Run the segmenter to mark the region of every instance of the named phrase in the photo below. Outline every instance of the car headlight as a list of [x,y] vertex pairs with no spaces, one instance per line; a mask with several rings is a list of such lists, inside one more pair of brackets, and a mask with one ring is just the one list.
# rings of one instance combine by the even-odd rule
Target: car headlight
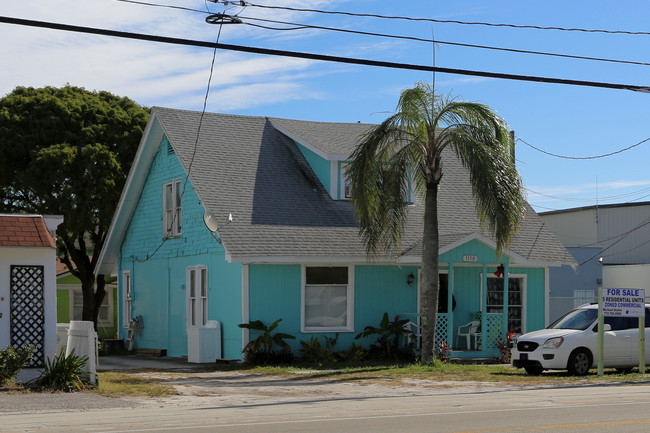
[[556,338],[551,338],[546,341],[543,346],[543,348],[551,349],[555,349],[560,347],[564,340],[564,338],[562,337],[554,337]]

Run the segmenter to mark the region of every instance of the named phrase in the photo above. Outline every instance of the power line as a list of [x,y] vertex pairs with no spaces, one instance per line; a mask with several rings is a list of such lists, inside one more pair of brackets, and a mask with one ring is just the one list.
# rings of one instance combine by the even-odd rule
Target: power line
[[579,157],[573,156],[561,155],[546,151],[535,146],[531,144],[520,138],[516,140],[524,144],[541,153],[554,157],[562,159],[577,160],[590,160],[603,158],[615,155],[629,150],[639,146],[649,141],[650,141],[650,137],[628,147],[604,154],[589,156]]
[[[388,38],[446,45],[489,50],[525,54],[538,55],[571,59],[595,61],[646,66],[650,66],[650,62],[646,62],[627,60],[594,57],[529,50],[464,43],[429,39],[410,36],[398,35],[338,28],[274,20],[244,16],[238,14],[237,17],[243,19],[293,26],[294,27],[284,28],[266,26],[245,22],[241,23],[249,26],[268,30],[283,31],[289,31],[309,29],[314,29]],[[132,0],[116,0],[116,1],[141,5],[177,9],[205,14],[205,11],[190,8]],[[231,2],[224,2],[228,4]]]
[[86,27],[0,16],[0,22],[12,24],[108,36],[180,45],[213,48],[234,51],[305,59],[398,69],[444,73],[521,81],[603,88],[650,93],[650,86],[588,81],[523,75],[478,71],[422,65],[343,57],[311,53],[289,51],[209,42],[144,34]]
[[272,20],[252,17],[238,15],[238,17],[243,19],[295,26],[290,28],[280,28],[263,26],[245,22],[242,24],[266,29],[284,31],[291,30],[314,29],[331,31],[362,35],[381,37],[404,40],[409,40],[413,41],[471,48],[526,54],[565,58],[571,59],[596,61],[646,66],[650,66],[649,62],[602,58],[596,57],[566,54],[529,50],[473,44],[438,40],[409,36],[380,33],[330,27]]
[[[200,117],[195,139],[194,147],[183,185],[180,197],[181,202],[186,191],[186,187],[188,182],[197,150],[199,139],[204,117],[207,109],[207,103],[209,95],[211,83],[213,75],[217,51],[216,46],[213,51],[210,70],[204,98],[202,111]],[[135,259],[140,263],[144,263],[151,259],[161,248],[170,237],[165,236],[161,242],[151,254],[147,253],[146,258],[142,260]],[[174,225],[178,217],[178,212],[174,209],[172,221],[172,226]],[[219,25],[219,28],[216,40],[217,44],[221,35],[222,25]]]
[[[339,11],[330,11],[314,9],[297,8],[282,6],[273,6],[256,4],[244,1],[226,1],[221,3],[243,6],[303,12],[307,12],[325,14],[375,18],[396,20],[419,21],[424,22],[453,24],[498,27],[504,27],[522,29],[547,30],[574,32],[614,34],[635,35],[642,35],[649,36],[650,32],[638,31],[613,30],[574,28],[568,28],[556,26],[546,26],[520,25],[504,23],[474,22],[455,20],[448,20],[399,16],[389,16],[376,14],[358,13]],[[218,0],[211,0],[218,4]]]
[[[543,193],[533,190],[529,188],[524,188],[528,191],[536,195],[562,201],[581,202],[592,202],[594,198],[565,197],[560,196]],[[621,194],[603,197],[599,197],[599,200],[607,201],[618,200],[624,198],[630,197],[638,194],[642,194],[646,192],[650,191],[650,187],[639,190]],[[640,200],[648,195],[644,195],[634,200]]]

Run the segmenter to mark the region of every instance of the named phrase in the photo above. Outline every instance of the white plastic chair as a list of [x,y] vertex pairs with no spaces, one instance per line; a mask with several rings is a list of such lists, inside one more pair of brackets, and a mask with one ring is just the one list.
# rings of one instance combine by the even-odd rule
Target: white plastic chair
[[458,346],[458,341],[460,337],[465,337],[467,349],[476,349],[477,340],[480,335],[479,329],[482,322],[474,320],[464,325],[458,327],[456,342],[456,346]]

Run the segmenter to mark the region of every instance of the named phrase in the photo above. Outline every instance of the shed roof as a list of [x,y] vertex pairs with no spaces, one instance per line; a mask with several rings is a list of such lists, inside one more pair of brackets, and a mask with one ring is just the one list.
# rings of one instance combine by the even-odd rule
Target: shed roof
[[54,242],[41,215],[0,215],[0,246],[5,247],[40,247],[57,248]]

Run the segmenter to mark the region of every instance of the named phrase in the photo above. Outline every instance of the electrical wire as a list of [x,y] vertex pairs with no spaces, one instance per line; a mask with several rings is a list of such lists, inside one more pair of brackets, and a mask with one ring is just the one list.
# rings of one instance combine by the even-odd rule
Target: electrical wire
[[559,84],[633,91],[644,93],[650,93],[650,86],[601,82],[523,75],[470,70],[393,62],[344,57],[319,54],[281,50],[201,41],[103,29],[24,19],[4,16],[0,16],[0,22],[12,24],[108,36],[188,46],[215,48],[234,51],[332,62],[398,69],[433,72],[501,79],[532,82]]
[[390,16],[375,14],[346,12],[344,11],[330,11],[314,9],[288,7],[286,6],[274,6],[257,4],[244,1],[217,1],[214,2],[221,2],[225,4],[230,4],[251,7],[270,9],[294,11],[336,15],[342,15],[358,17],[365,17],[385,19],[427,22],[434,23],[453,24],[496,27],[504,27],[522,29],[547,30],[574,32],[614,34],[635,35],[640,35],[649,36],[650,32],[640,31],[612,30],[576,28],[570,28],[555,26],[545,26],[521,25],[504,23],[472,22],[456,20],[448,20],[400,16]]
[[[186,187],[189,180],[190,175],[197,150],[203,121],[207,108],[207,103],[210,91],[217,51],[217,47],[215,44],[213,51],[210,70],[204,98],[203,105],[196,134],[192,155],[189,163],[180,197],[179,199],[182,204],[182,199],[186,191]],[[136,262],[143,263],[151,259],[161,248],[168,239],[168,237],[164,237],[162,241],[152,253],[147,255],[145,259],[136,259]],[[218,45],[223,25],[220,23],[216,40],[216,44]],[[173,213],[172,226],[176,221],[178,217],[178,212],[174,211]]]
[[[646,62],[575,55],[502,47],[437,40],[416,37],[355,30],[288,22],[238,15],[239,18],[244,19],[293,26],[284,28],[265,26],[247,22],[241,23],[249,26],[268,30],[287,31],[313,29],[340,32],[363,35],[413,41],[471,48],[498,51],[572,59],[636,65],[645,66],[650,66],[650,62]],[[159,4],[135,0],[116,0],[116,1],[141,5],[178,9],[205,14],[205,11],[189,8],[170,5]],[[233,2],[225,2],[225,4],[229,4]]]
[[[635,227],[620,235],[609,239],[619,238],[614,242],[608,246],[604,248],[599,252],[588,259],[578,265],[581,266],[608,250],[613,247],[619,243],[632,233],[649,224],[650,224],[650,217]],[[601,240],[599,244],[607,240]]]
[[[536,195],[550,198],[556,200],[568,201],[577,202],[590,202],[594,200],[591,198],[578,198],[564,197],[548,194],[543,193],[535,191],[529,188],[524,188],[528,191]],[[600,197],[599,200],[608,201],[614,200],[618,200],[646,192],[650,191],[650,187],[636,191],[610,196],[604,197]],[[648,196],[644,195],[645,196],[635,199],[637,200]]]
[[579,157],[573,156],[561,155],[546,151],[535,146],[531,144],[520,138],[517,138],[516,141],[520,142],[539,152],[556,158],[572,160],[590,160],[603,158],[619,154],[632,149],[650,141],[650,137],[637,143],[621,149],[611,152],[604,154],[589,156]]
[[646,66],[650,66],[650,62],[645,62],[626,60],[595,57],[556,53],[501,47],[438,40],[416,37],[355,30],[313,25],[258,18],[238,15],[238,17],[243,19],[295,26],[290,28],[268,27],[245,22],[242,24],[272,30],[294,30],[311,29],[331,31],[353,34],[388,38],[446,45],[488,50],[508,52],[523,54],[538,55],[579,60],[584,60],[605,62]]

